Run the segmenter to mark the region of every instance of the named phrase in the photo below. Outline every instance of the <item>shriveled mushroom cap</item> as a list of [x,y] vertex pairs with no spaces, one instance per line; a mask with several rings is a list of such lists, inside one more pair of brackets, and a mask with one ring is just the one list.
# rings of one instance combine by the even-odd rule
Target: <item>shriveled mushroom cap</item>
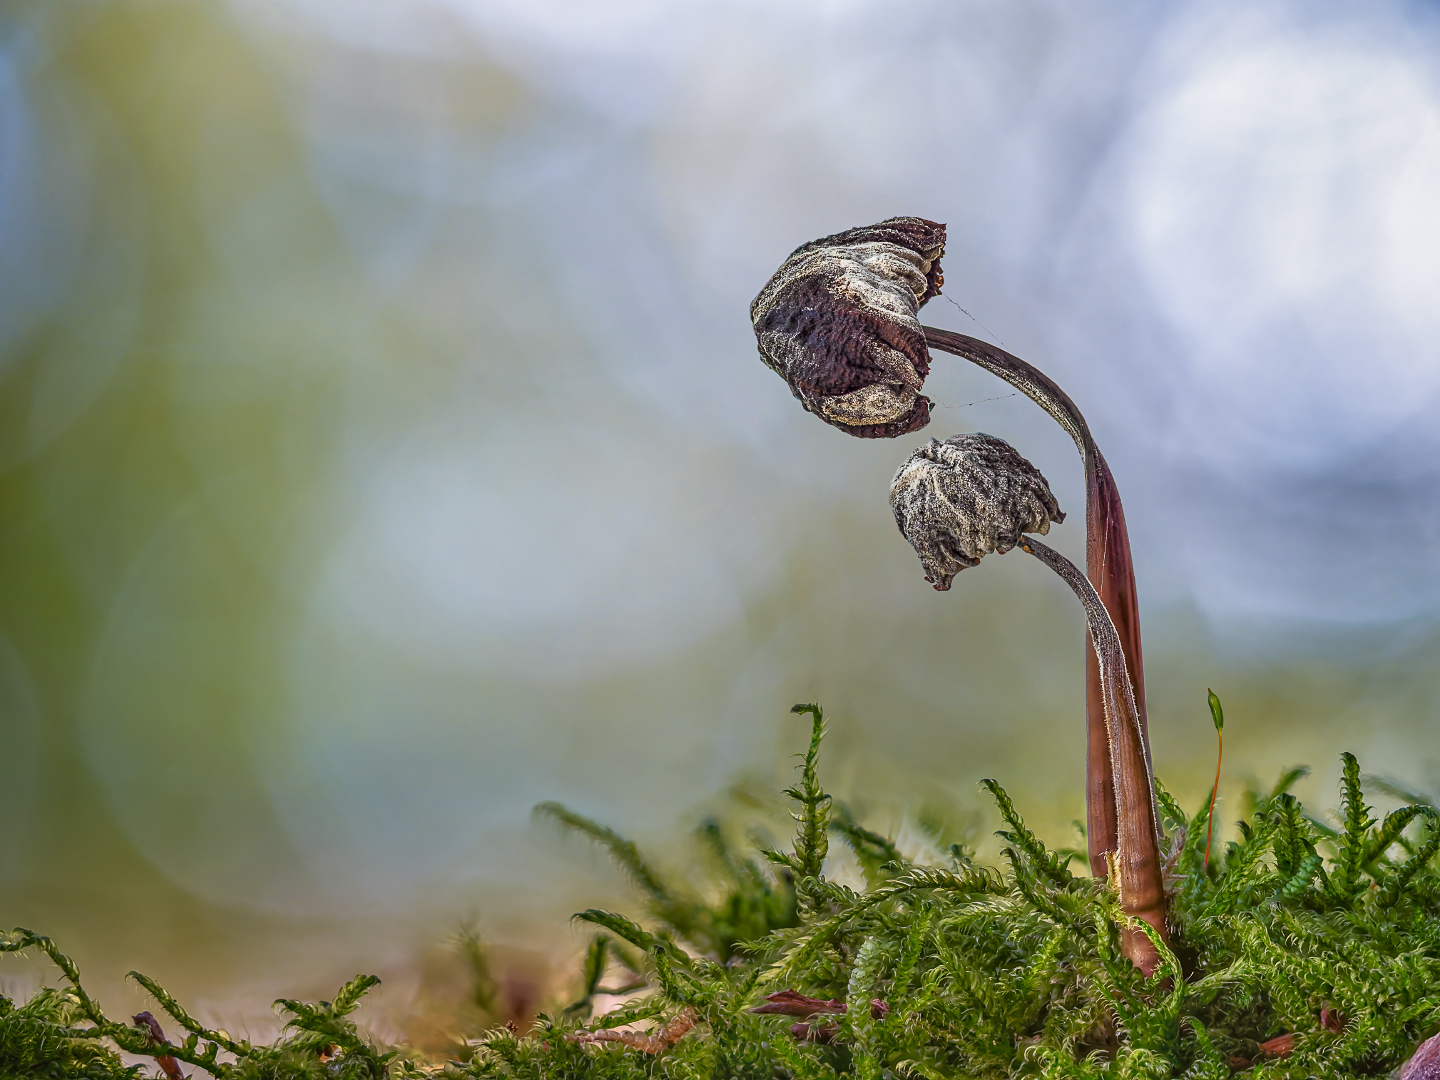
[[1398,1080],[1437,1080],[1440,1076],[1440,1036],[1432,1036],[1418,1048],[1399,1074]]
[[1064,516],[1043,475],[1005,441],[983,433],[956,434],[942,441],[933,439],[914,451],[892,480],[890,499],[897,526],[919,555],[927,579],[938,590],[948,590],[955,573],[977,564],[986,553],[1007,553],[1025,533],[1048,534],[1051,522],[1063,522]]
[[751,305],[751,316],[762,360],[784,378],[805,408],[840,429],[859,437],[895,437],[928,424],[930,401],[919,393],[928,370],[928,350],[918,318],[919,307],[938,293],[943,282],[940,266],[945,240],[945,225],[914,217],[897,217],[804,244],[790,255]]

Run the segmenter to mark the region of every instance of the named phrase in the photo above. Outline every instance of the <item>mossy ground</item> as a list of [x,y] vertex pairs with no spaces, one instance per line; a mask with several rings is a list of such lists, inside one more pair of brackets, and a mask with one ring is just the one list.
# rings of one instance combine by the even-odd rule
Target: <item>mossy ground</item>
[[[455,1049],[453,1061],[427,1062],[401,1049],[381,1050],[362,1037],[349,1016],[374,979],[357,978],[328,1003],[279,1002],[291,1025],[276,1044],[255,1046],[202,1026],[152,981],[137,976],[184,1039],[157,1047],[143,1029],[108,1018],[85,992],[73,965],[46,939],[22,930],[5,937],[3,950],[42,949],[58,964],[68,985],[19,1003],[0,998],[0,1075],[67,1078],[136,1076],[116,1052],[166,1054],[222,1078],[676,1078],[1079,1078],[1362,1077],[1388,1074],[1440,1026],[1440,814],[1419,802],[1374,821],[1363,799],[1358,764],[1345,756],[1340,828],[1310,818],[1288,790],[1301,773],[1292,771],[1267,793],[1256,792],[1240,838],[1204,861],[1206,807],[1189,816],[1162,789],[1160,803],[1170,841],[1172,949],[1162,947],[1163,968],[1147,981],[1119,953],[1122,914],[1112,891],[1068,869],[1074,852],[1048,850],[1025,825],[1000,786],[987,782],[1006,824],[1004,871],[977,866],[959,845],[930,862],[905,859],[890,840],[834,812],[815,769],[824,725],[819,708],[803,706],[813,719],[811,743],[795,788],[797,830],[793,850],[738,855],[713,824],[700,833],[728,883],[720,896],[704,899],[674,891],[622,836],[555,805],[541,810],[603,844],[632,877],[644,900],[641,920],[594,909],[576,917],[595,927],[576,1000],[522,1034],[500,1026]],[[832,834],[852,846],[868,882],[859,892],[825,879],[822,870]],[[630,995],[619,1010],[592,1018],[593,998],[610,990]]]

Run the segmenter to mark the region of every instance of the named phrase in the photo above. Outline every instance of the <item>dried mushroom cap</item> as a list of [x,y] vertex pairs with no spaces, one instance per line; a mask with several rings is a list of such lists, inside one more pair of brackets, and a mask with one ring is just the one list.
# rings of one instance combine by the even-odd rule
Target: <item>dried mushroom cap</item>
[[933,439],[913,452],[892,480],[890,500],[898,527],[920,557],[928,581],[938,590],[947,590],[956,572],[977,564],[986,553],[1004,553],[1015,546],[1023,533],[1048,533],[1051,522],[1063,522],[1064,516],[1043,475],[1007,443],[983,432],[954,435],[942,441]]
[[751,305],[751,316],[762,360],[784,378],[805,408],[838,428],[860,437],[896,437],[928,424],[930,401],[920,393],[929,366],[925,335],[918,319],[919,307],[940,292],[946,226],[917,217],[896,217],[874,225],[849,230],[802,245],[789,256]]
[[1432,1037],[1421,1044],[1399,1074],[1398,1080],[1437,1080],[1440,1076],[1440,1035]]

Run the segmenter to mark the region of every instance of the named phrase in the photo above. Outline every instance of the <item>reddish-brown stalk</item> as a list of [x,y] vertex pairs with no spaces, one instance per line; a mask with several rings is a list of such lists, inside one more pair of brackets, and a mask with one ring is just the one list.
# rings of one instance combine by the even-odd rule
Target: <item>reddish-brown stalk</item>
[[[1139,729],[1137,759],[1126,765],[1136,775],[1151,771],[1142,651],[1135,577],[1123,506],[1112,474],[1077,406],[1054,381],[1025,361],[979,338],[922,325],[929,348],[955,354],[1006,380],[1037,403],[1058,422],[1077,445],[1086,473],[1087,576],[1099,595],[1119,637]],[[1106,720],[1105,697],[1097,655],[1092,647],[1087,656],[1087,840],[1092,874],[1100,878],[1108,874],[1106,853],[1116,849],[1120,830],[1116,813],[1143,814],[1140,807],[1121,807],[1117,802],[1112,753]]]
[[[1122,909],[1128,915],[1149,924],[1161,940],[1168,943],[1167,908],[1163,883],[1163,864],[1156,838],[1159,830],[1153,777],[1143,749],[1138,709],[1126,671],[1121,639],[1096,589],[1080,570],[1057,552],[1027,534],[1016,545],[1050,567],[1069,585],[1085,609],[1094,653],[1098,663],[1116,795],[1118,834],[1108,859]],[[1137,928],[1126,928],[1122,934],[1122,952],[1147,976],[1154,974],[1161,960],[1150,936]]]
[[1223,733],[1218,736],[1217,745],[1217,769],[1207,816],[1207,838],[1204,862],[1204,868],[1208,871],[1208,863],[1210,855],[1213,826],[1213,817],[1221,769],[1221,763],[1223,756]]

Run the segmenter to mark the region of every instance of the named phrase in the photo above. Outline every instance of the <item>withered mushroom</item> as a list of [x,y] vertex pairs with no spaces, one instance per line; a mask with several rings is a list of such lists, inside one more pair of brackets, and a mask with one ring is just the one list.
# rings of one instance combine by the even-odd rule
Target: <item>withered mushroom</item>
[[939,292],[945,226],[918,218],[902,217],[847,231],[800,246],[785,261],[751,305],[751,316],[762,359],[784,378],[804,407],[834,426],[859,437],[893,437],[923,427],[929,420],[929,400],[919,393],[929,369],[926,335],[918,320],[918,308]]
[[[1117,802],[1130,810],[1116,815],[1119,827],[1113,852],[1114,873],[1123,911],[1152,925],[1163,940],[1167,936],[1158,819],[1149,762],[1143,748],[1139,714],[1118,633],[1095,588],[1067,558],[1027,534],[1045,533],[1064,517],[1042,474],[1006,442],[981,432],[930,441],[913,452],[891,481],[890,502],[898,527],[919,556],[927,578],[939,591],[948,589],[955,574],[991,553],[1002,554],[1017,546],[1047,565],[1068,584],[1082,604],[1099,673],[1103,710]],[[1149,976],[1160,960],[1148,935],[1137,929],[1127,929],[1122,943],[1126,955]]]
[[956,573],[977,564],[986,553],[1002,554],[1012,549],[1025,533],[1048,533],[1051,522],[1061,523],[1065,519],[1043,475],[1004,441],[984,433],[958,434],[942,441],[934,439],[915,450],[893,478],[889,497],[898,527],[919,556],[927,578],[938,592],[948,590]]

